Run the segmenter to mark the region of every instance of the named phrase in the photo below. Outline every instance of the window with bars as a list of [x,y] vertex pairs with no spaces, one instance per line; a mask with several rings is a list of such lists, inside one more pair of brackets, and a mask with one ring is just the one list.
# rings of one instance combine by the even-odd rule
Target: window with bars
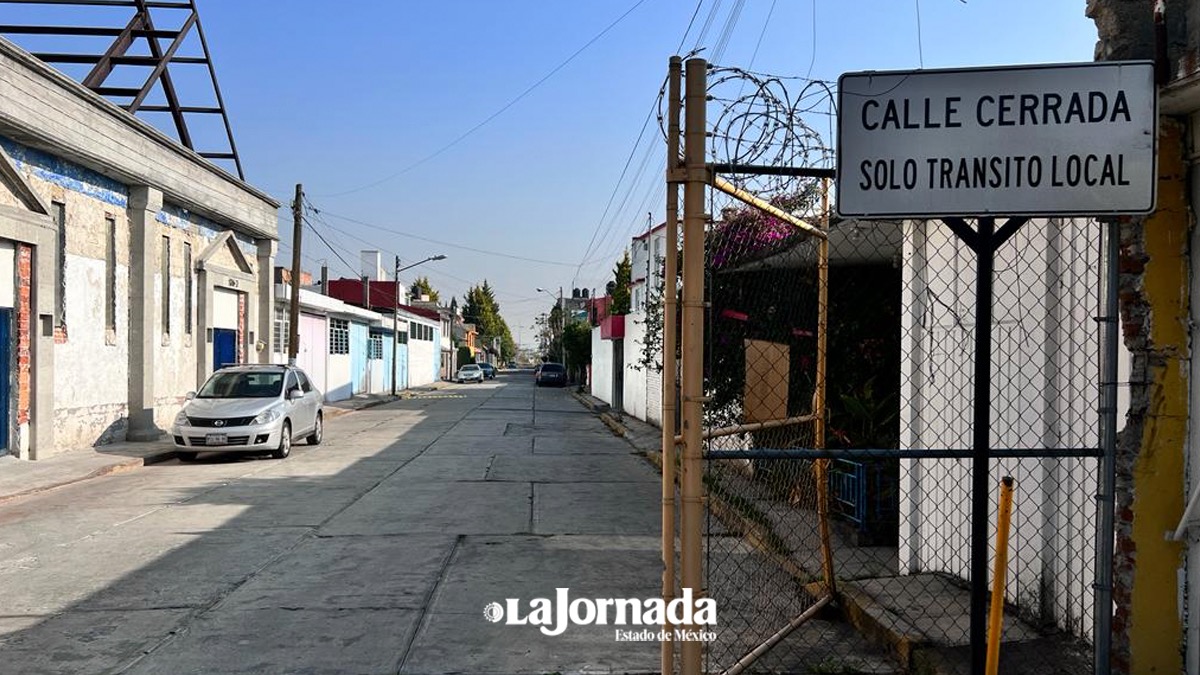
[[162,333],[166,336],[170,334],[171,292],[171,254],[170,237],[163,236],[161,242],[162,247],[160,260],[162,281],[161,312]]
[[55,309],[59,325],[65,330],[66,322],[66,296],[67,292],[66,281],[66,255],[67,219],[65,202],[52,202],[52,216],[57,232],[58,239],[57,244],[57,264],[55,270],[55,283],[57,287],[56,305]]
[[330,319],[329,353],[340,355],[349,354],[350,350],[350,338],[349,321],[345,319]]
[[184,282],[184,332],[190,336],[193,331],[193,281],[192,258],[192,249],[191,244],[185,242],[183,246]]
[[380,334],[374,334],[369,337],[368,346],[367,344],[368,359],[379,360],[383,360],[383,336]]
[[115,333],[117,328],[116,295],[116,276],[117,272],[116,255],[116,221],[114,216],[108,215],[105,220],[105,329]]
[[290,337],[290,319],[288,311],[276,309],[273,325],[273,337],[275,349],[278,353],[288,353],[288,345]]

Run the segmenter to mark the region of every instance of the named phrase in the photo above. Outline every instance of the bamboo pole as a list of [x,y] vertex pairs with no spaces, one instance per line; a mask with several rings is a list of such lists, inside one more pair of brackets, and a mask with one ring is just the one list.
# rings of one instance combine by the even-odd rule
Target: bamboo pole
[[[823,240],[827,239],[828,223],[827,212],[821,229],[772,205],[768,202],[729,183],[715,174],[710,174],[711,185],[718,190],[741,201],[746,204],[759,209],[806,232]],[[823,179],[825,187],[825,194],[823,198],[827,204],[828,194],[828,179]]]
[[[682,70],[682,59],[678,56],[672,56],[669,66],[668,103],[667,174],[664,280],[663,324],[662,439],[661,453],[662,463],[662,553],[663,567],[662,590],[664,602],[669,604],[675,597],[675,558],[676,554],[675,517],[676,464],[675,425],[677,372],[676,346],[677,340],[676,307],[676,293],[678,270],[678,185],[673,175],[679,167],[680,102]],[[661,657],[660,672],[666,675],[674,673],[674,640],[666,639],[661,642]],[[672,638],[670,623],[664,618],[663,631]]]
[[[828,309],[828,267],[829,247],[827,237],[819,240],[818,273],[818,306],[816,372],[814,380],[813,412],[815,416],[814,429],[814,449],[825,449],[827,414],[826,406]],[[830,594],[836,593],[836,583],[831,545],[829,497],[828,490],[829,459],[818,459],[815,464],[818,491],[817,498],[821,542],[823,575]],[[827,233],[829,225],[829,179],[823,179],[822,192],[822,228]]]
[[999,651],[1003,623],[1004,592],[1008,555],[1008,542],[1011,517],[1011,508],[1015,482],[1011,476],[1005,476],[1002,480],[997,528],[996,557],[991,596],[986,664],[985,675],[998,675]]
[[[761,422],[744,424],[707,430],[702,435],[702,440],[708,440],[736,434],[776,428],[814,422],[817,417],[814,413]],[[682,436],[676,434],[675,439],[676,444],[680,444],[684,441]]]
[[721,675],[740,675],[759,658],[771,650],[781,641],[802,625],[816,616],[820,610],[832,601],[833,597],[828,595],[819,599],[816,603],[794,618],[787,624],[742,658],[735,665],[724,671]]
[[[692,590],[693,599],[703,597],[702,564],[703,489],[701,455],[703,376],[705,195],[707,170],[705,165],[707,64],[704,59],[689,59],[686,64],[684,217],[683,246],[683,302],[681,394],[683,449],[681,492],[681,586]],[[683,675],[700,675],[702,663],[702,642],[684,641],[681,647]]]

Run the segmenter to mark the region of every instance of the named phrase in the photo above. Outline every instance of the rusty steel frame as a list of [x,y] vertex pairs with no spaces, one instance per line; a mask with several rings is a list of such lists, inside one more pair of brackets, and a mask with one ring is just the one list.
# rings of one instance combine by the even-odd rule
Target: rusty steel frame
[[[116,26],[0,25],[0,36],[112,37],[114,41],[101,53],[32,52],[33,56],[49,64],[93,65],[79,83],[133,114],[152,112],[170,114],[178,140],[183,145],[206,159],[232,161],[238,177],[244,181],[245,176],[215,70],[194,0],[0,0],[0,4],[128,8],[133,10],[133,15],[123,27]],[[171,64],[203,65],[207,68],[217,105],[185,105],[181,101],[170,71]],[[187,115],[221,115],[229,150],[203,151],[197,148],[187,122]],[[122,66],[149,68],[149,73],[140,87],[105,86],[115,69]],[[186,10],[187,15],[178,29],[158,29],[153,23],[156,10]],[[180,48],[193,31],[199,40],[202,56],[178,55]],[[166,105],[148,105],[144,102],[157,86],[161,86]],[[129,55],[128,51],[140,40],[146,40],[150,56]],[[165,50],[159,40],[171,40]]]

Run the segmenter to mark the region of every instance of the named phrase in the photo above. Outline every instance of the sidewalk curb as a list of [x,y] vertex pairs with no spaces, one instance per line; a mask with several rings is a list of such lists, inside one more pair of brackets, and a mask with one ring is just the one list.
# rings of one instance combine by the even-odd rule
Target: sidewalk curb
[[571,391],[570,395],[591,412],[598,415],[599,419],[604,423],[615,436],[626,438],[628,440],[628,429],[616,416],[607,411],[601,411],[599,407],[593,402],[589,396],[580,393],[576,391]]
[[[744,514],[730,502],[709,490],[705,498],[705,508],[742,537],[745,542],[765,555],[785,572],[803,584],[822,583],[817,574],[805,570],[791,560],[778,549],[779,536],[772,528],[756,521]],[[642,440],[641,434],[632,434],[628,428],[607,411],[601,411],[589,396],[572,392],[572,396],[600,418],[616,435],[622,437],[662,475],[662,452],[659,444],[638,443]]]
[[[178,458],[178,450],[171,448],[164,448],[158,451],[149,453],[141,457],[134,457],[118,460],[85,473],[12,493],[0,495],[0,505],[19,499],[47,492],[71,485],[107,476],[131,472],[139,468],[163,463]],[[348,409],[325,406],[323,410],[326,419],[332,419],[362,410],[379,406],[403,399],[399,397],[366,402],[358,408]]]
[[382,399],[369,401],[360,406],[352,408],[342,408],[334,406],[323,405],[322,410],[326,419],[332,419],[363,410],[376,407],[408,398],[402,393],[393,398]]
[[177,457],[177,451],[169,448],[160,452],[149,454],[143,457],[130,458],[100,467],[88,473],[61,480],[53,483],[41,485],[14,493],[0,495],[0,504],[54,490],[71,485],[111,475],[131,472],[139,468],[168,461]]

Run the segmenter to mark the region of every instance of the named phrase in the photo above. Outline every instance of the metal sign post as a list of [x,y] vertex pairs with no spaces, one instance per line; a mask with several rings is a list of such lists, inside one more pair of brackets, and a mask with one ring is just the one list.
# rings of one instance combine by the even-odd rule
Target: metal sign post
[[973,229],[961,218],[947,218],[943,221],[976,254],[977,266],[976,280],[973,415],[973,439],[970,588],[970,635],[972,672],[980,673],[986,663],[989,499],[991,438],[991,346],[992,307],[995,253],[1029,218],[1010,218],[997,231],[994,218],[979,218],[977,229]]
[[[973,387],[970,609],[971,672],[982,674],[986,665],[989,498],[991,448],[992,307],[995,253],[1032,216],[1103,216],[1152,213],[1156,201],[1157,97],[1153,63],[1140,61],[966,69],[847,73],[839,79],[838,175],[838,212],[842,217],[940,219],[977,255]],[[1101,526],[1110,528],[1096,537],[1111,539],[1111,460],[1101,463]],[[1106,594],[1107,575],[1102,568],[1097,575],[1097,613],[1111,613],[1111,596]],[[1105,451],[1111,452],[1112,433],[1104,426]],[[978,214],[973,229],[962,214]],[[1105,385],[1115,377],[1106,361]],[[1114,284],[1115,268],[1109,259],[1110,284]],[[1111,542],[1098,553],[1111,556]],[[1115,340],[1115,329],[1107,329],[1107,340]],[[1097,657],[1097,673],[1106,656]],[[1008,218],[998,229],[996,217]]]

